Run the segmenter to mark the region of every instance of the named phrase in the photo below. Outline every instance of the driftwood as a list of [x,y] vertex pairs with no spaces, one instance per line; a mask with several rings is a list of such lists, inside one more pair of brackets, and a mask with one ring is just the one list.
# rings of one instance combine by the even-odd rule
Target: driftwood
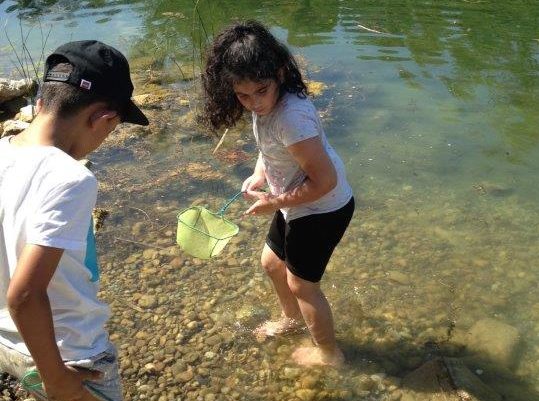
[[228,127],[224,132],[221,138],[216,146],[213,151],[212,154],[215,154],[220,147],[224,141],[225,137],[226,136],[228,132]]
[[381,34],[384,34],[384,32],[381,32],[365,26],[358,24],[357,26],[362,29],[367,31],[370,32]]

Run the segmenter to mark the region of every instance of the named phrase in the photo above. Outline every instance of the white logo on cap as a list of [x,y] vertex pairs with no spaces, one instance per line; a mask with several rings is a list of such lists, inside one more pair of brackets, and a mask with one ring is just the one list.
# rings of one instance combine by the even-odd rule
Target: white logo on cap
[[92,83],[89,81],[82,79],[81,80],[80,87],[84,89],[89,90],[91,89]]

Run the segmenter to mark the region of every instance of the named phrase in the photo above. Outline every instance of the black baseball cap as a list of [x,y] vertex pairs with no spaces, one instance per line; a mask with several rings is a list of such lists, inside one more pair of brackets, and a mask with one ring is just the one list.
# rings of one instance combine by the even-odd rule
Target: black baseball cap
[[[62,45],[46,58],[43,82],[54,81],[67,83],[89,92],[94,93],[117,102],[121,108],[120,114],[123,122],[127,122],[140,125],[148,125],[149,121],[139,108],[134,104],[131,98],[134,87],[131,81],[128,61],[118,50],[101,42],[92,40],[70,42]],[[74,69],[70,73],[50,71],[55,65],[66,62],[71,64]]]

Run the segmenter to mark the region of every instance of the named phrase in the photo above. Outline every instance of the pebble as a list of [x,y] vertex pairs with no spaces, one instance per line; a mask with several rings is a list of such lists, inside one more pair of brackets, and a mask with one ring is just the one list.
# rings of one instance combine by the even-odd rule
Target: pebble
[[175,375],[175,379],[182,383],[188,382],[194,378],[194,374],[192,370],[188,370],[186,371]]

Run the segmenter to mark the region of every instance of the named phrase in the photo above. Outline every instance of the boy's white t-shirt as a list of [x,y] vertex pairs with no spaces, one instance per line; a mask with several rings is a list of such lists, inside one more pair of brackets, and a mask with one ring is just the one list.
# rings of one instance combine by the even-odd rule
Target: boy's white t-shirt
[[10,144],[8,138],[2,138],[0,144],[0,343],[26,355],[30,355],[11,318],[7,307],[6,292],[25,244],[33,244],[65,249],[47,290],[51,307],[57,345],[64,360],[78,360],[97,355],[108,348],[108,336],[104,326],[110,315],[108,306],[97,298],[99,274],[91,218],[91,213],[96,201],[97,191],[97,182],[91,171],[62,151],[52,146],[17,147]]
[[316,109],[308,98],[300,98],[296,94],[286,93],[281,98],[269,115],[259,116],[253,112],[253,127],[255,138],[261,154],[267,182],[273,195],[279,195],[292,189],[302,184],[307,176],[286,148],[303,140],[319,136],[325,149],[337,172],[337,186],[318,200],[294,207],[281,209],[286,221],[312,214],[326,213],[338,210],[349,202],[352,196],[352,189],[347,181],[344,164],[339,156],[328,142]]

